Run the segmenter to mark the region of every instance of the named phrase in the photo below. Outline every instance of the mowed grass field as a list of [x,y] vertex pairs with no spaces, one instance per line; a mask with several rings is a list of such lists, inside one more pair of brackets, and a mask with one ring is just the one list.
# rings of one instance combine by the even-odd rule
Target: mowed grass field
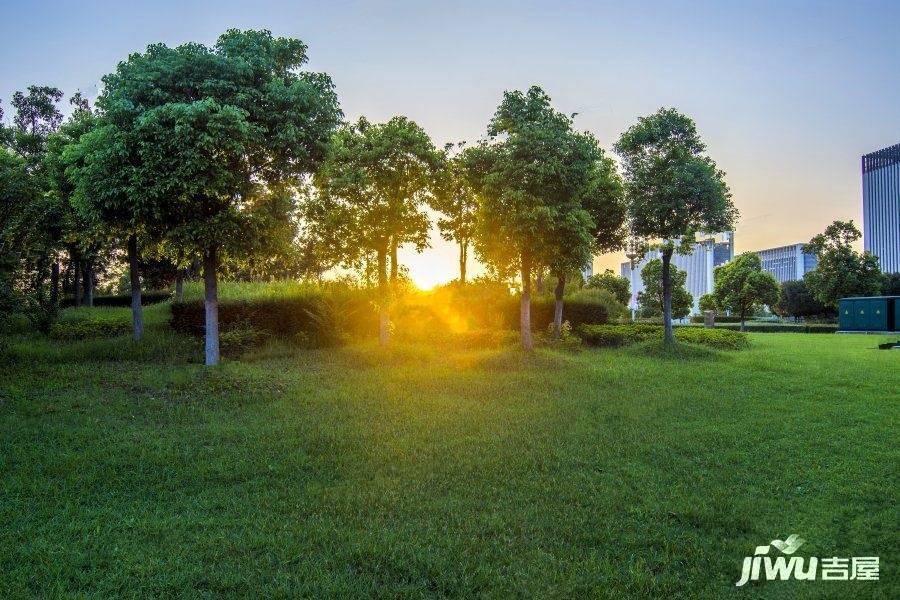
[[[545,347],[526,357],[513,347],[477,351],[404,344],[385,350],[366,344],[322,351],[267,347],[211,370],[198,365],[199,344],[165,330],[163,306],[150,308],[148,338],[136,346],[126,337],[89,342],[56,342],[31,334],[5,334],[11,353],[0,364],[0,597],[244,597],[821,598],[898,598],[898,395],[900,352],[875,350],[879,337],[755,333],[750,350],[740,352],[692,351],[664,357],[647,346],[610,350]],[[736,589],[743,559],[759,546],[795,533],[806,539],[799,556],[881,556],[880,582],[758,582]]]

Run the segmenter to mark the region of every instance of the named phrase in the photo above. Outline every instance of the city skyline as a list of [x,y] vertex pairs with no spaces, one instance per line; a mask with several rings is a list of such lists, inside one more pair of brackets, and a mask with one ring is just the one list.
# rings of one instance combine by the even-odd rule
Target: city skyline
[[[436,144],[481,138],[504,90],[542,85],[561,112],[576,113],[576,128],[593,132],[608,151],[624,129],[661,106],[673,106],[694,118],[712,156],[726,173],[741,217],[736,226],[736,253],[805,242],[836,219],[852,220],[862,229],[862,188],[859,157],[900,140],[900,83],[894,75],[900,66],[900,43],[894,34],[900,21],[900,6],[883,1],[847,6],[830,3],[755,3],[723,7],[711,2],[687,5],[644,3],[640,7],[582,3],[465,3],[451,7],[405,3],[260,3],[252,7],[226,1],[188,6],[167,1],[126,7],[92,3],[44,2],[6,7],[7,25],[0,47],[5,58],[0,71],[0,94],[9,122],[11,94],[31,84],[57,85],[69,95],[77,89],[95,98],[100,78],[128,55],[153,43],[211,42],[226,28],[270,28],[275,34],[298,37],[309,45],[310,68],[332,75],[347,119],[363,116],[379,122],[401,113],[422,124]],[[432,233],[433,248],[420,255],[404,248],[400,257],[417,283],[426,287],[454,277],[457,249]],[[618,269],[621,252],[596,258],[594,270]]]

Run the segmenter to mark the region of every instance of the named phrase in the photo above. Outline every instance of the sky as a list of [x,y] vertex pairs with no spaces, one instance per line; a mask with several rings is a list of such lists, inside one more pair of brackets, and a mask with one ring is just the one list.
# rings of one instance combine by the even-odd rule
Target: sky
[[[900,141],[900,1],[875,2],[573,2],[356,2],[346,1],[202,2],[162,0],[151,2],[53,2],[0,0],[0,95],[8,117],[11,94],[31,84],[56,85],[69,95],[77,89],[94,98],[101,78],[129,54],[157,42],[175,45],[190,41],[212,44],[226,28],[266,28],[277,35],[301,38],[309,47],[309,68],[332,76],[348,120],[363,115],[376,122],[403,114],[425,127],[436,144],[481,138],[504,90],[542,86],[562,112],[577,112],[576,128],[593,132],[609,152],[618,136],[639,118],[663,106],[674,107],[694,118],[713,158],[724,171],[741,215],[735,234],[737,252],[807,241],[835,219],[852,219],[862,228],[860,156]],[[454,278],[457,268],[456,249],[433,233],[432,248],[419,255],[407,250],[400,254],[414,280],[425,287]],[[594,269],[617,268],[621,254],[595,258]]]

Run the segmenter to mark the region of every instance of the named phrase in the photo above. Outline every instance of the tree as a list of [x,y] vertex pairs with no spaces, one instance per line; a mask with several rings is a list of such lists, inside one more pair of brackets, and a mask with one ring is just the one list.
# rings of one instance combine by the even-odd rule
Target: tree
[[782,316],[799,317],[807,317],[825,315],[833,312],[833,308],[828,307],[817,300],[810,291],[804,280],[786,281],[781,286],[778,302],[775,306],[775,310]]
[[661,109],[655,114],[642,118],[622,135],[615,148],[621,157],[625,175],[625,187],[629,205],[629,219],[633,234],[646,239],[661,239],[664,339],[666,343],[675,343],[672,328],[672,289],[671,259],[674,252],[688,250],[697,233],[730,230],[738,213],[731,202],[731,194],[724,180],[724,174],[705,153],[706,147],[699,137],[694,121],[673,109]]
[[441,156],[424,130],[411,120],[398,116],[382,124],[371,124],[362,117],[356,124],[343,127],[333,137],[326,158],[315,178],[319,194],[307,208],[307,217],[321,233],[340,258],[341,263],[349,267],[357,267],[372,254],[376,256],[379,294],[379,339],[382,346],[388,343],[389,334],[387,260],[391,258],[390,287],[396,284],[398,275],[397,248],[410,243],[418,252],[427,247],[430,222],[424,207],[432,201],[436,177],[441,165]]
[[748,314],[752,314],[755,308],[762,305],[773,306],[777,303],[779,294],[779,284],[773,275],[762,270],[762,264],[758,254],[751,252],[747,252],[738,256],[733,260],[716,268],[714,278],[714,295],[718,306],[739,316],[741,332],[745,330],[745,319]]
[[521,283],[520,322],[522,345],[527,352],[533,349],[530,320],[532,282],[533,274],[546,266],[557,279],[556,294],[557,301],[556,326],[561,321],[562,297],[567,272],[583,267],[589,261],[593,245],[610,243],[622,221],[617,216],[616,179],[614,165],[605,157],[594,136],[574,132],[571,118],[553,109],[547,93],[534,85],[526,92],[506,92],[488,127],[489,138],[472,151],[468,158],[471,179],[481,199],[477,217],[478,227],[476,249],[481,259],[499,273],[518,271]]
[[[467,172],[466,150],[462,150],[455,155],[450,155],[453,145],[449,143],[445,148],[445,156],[441,173],[432,201],[432,207],[444,215],[438,219],[438,225],[442,239],[449,242],[455,242],[459,249],[459,282],[465,286],[469,250],[475,233],[478,199]],[[462,142],[457,147],[462,148]]]
[[268,242],[269,227],[280,227],[290,209],[284,202],[305,175],[315,170],[342,115],[329,76],[299,70],[307,62],[306,47],[300,40],[273,37],[269,31],[228,31],[211,48],[193,43],[171,48],[159,43],[119,64],[115,72],[104,77],[104,92],[98,100],[104,125],[81,139],[86,166],[80,173],[81,199],[128,236],[129,266],[132,276],[133,302],[139,311],[138,240],[142,233],[154,240],[170,236],[178,248],[189,249],[203,256],[206,321],[206,364],[219,363],[217,271],[223,254],[251,252]]
[[612,270],[606,269],[603,273],[595,274],[588,279],[586,286],[592,288],[605,289],[611,292],[616,298],[619,303],[628,306],[631,296],[630,283],[628,278],[615,275]]
[[[663,263],[661,259],[652,259],[645,264],[641,271],[641,276],[644,286],[644,290],[638,293],[637,300],[645,317],[659,317],[663,315],[666,302],[663,281]],[[683,318],[689,315],[693,304],[693,297],[685,286],[688,272],[679,270],[676,266],[670,264],[670,298],[669,302],[672,318]]]
[[889,296],[895,296],[900,295],[900,272],[884,273],[884,283],[882,291],[882,295]]
[[817,267],[803,276],[807,286],[817,300],[825,305],[836,308],[840,298],[854,296],[870,296],[880,294],[884,281],[878,262],[878,258],[866,251],[861,254],[853,248],[853,243],[860,239],[861,234],[852,221],[836,221],[829,225],[823,233],[817,235],[804,247],[804,251],[813,254],[817,257]]
[[719,306],[716,299],[715,295],[711,293],[701,295],[699,299],[699,309],[704,312],[715,312],[719,310]]

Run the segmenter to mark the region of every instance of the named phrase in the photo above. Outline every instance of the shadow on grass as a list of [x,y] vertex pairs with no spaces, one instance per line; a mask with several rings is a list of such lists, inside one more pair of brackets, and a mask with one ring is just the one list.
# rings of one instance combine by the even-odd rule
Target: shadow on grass
[[674,344],[666,344],[659,340],[649,340],[629,346],[626,350],[632,354],[638,356],[670,361],[689,362],[710,362],[732,360],[723,352],[699,345],[683,342],[678,342]]

